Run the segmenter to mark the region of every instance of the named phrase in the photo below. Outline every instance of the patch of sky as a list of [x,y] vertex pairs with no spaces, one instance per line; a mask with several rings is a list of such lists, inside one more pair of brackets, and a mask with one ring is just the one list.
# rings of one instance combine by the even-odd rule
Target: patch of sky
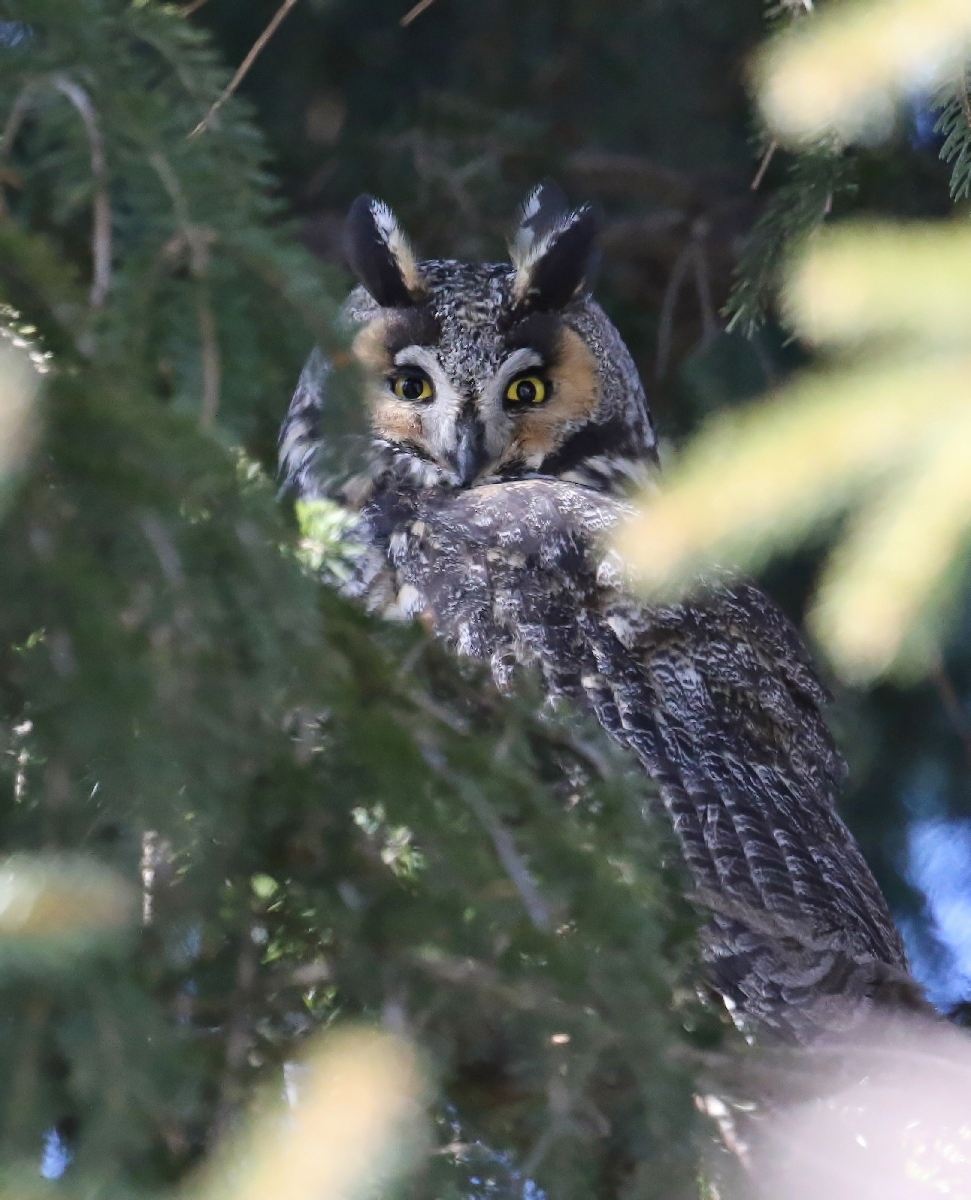
[[933,104],[929,96],[919,95],[911,99],[909,106],[909,117],[908,138],[914,150],[921,150],[939,147],[943,139],[936,129],[941,110]]
[[27,40],[31,33],[31,27],[22,22],[12,21],[0,21],[0,49],[11,49],[17,47]]
[[43,1151],[40,1166],[40,1173],[43,1178],[50,1180],[57,1180],[63,1176],[71,1162],[72,1154],[66,1142],[56,1128],[50,1128],[44,1136]]
[[925,903],[925,920],[902,920],[901,928],[913,972],[924,985],[932,1003],[944,1011],[971,997],[971,820],[935,817],[912,820],[908,830],[906,874],[909,882],[922,893]]

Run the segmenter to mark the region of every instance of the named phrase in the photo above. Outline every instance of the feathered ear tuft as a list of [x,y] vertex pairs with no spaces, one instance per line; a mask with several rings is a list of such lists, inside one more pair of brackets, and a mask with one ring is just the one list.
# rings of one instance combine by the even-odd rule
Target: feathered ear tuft
[[412,249],[392,210],[384,203],[366,195],[361,195],[354,202],[349,211],[344,230],[344,251],[349,264],[363,286],[378,304],[384,307],[409,307],[416,303],[424,293],[425,287]]
[[513,263],[517,268],[526,261],[535,247],[570,211],[567,198],[560,186],[551,181],[544,181],[531,192],[522,205],[520,223],[510,247],[510,254]]
[[557,310],[568,304],[585,285],[593,268],[597,222],[596,214],[589,205],[570,212],[563,192],[555,184],[544,183],[531,193],[523,208],[521,223],[510,249],[511,257],[516,273],[513,285],[513,297],[515,304],[541,311]]

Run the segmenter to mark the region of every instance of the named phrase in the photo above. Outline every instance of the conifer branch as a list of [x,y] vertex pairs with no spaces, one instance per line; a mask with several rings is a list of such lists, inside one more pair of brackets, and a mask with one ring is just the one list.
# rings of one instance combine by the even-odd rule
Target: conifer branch
[[821,146],[794,157],[789,169],[788,178],[773,194],[749,235],[736,269],[734,287],[722,314],[728,318],[728,330],[736,329],[750,337],[765,323],[767,313],[778,292],[784,265],[829,214],[836,199],[854,189],[854,163],[841,149],[833,146]]
[[[0,142],[0,162],[8,156],[34,95],[45,83],[66,97],[81,117],[88,143],[90,165],[93,183],[92,222],[92,279],[88,300],[93,310],[102,307],[111,285],[112,257],[112,218],[108,185],[107,157],[96,110],[86,90],[66,75],[57,74],[46,80],[33,80],[21,91],[11,108]],[[6,208],[0,188],[0,215],[6,215]]]
[[779,147],[777,139],[772,139],[767,146],[755,175],[750,185],[750,190],[754,191],[758,191],[766,173]]
[[934,130],[943,136],[943,143],[940,150],[940,158],[952,165],[950,184],[951,198],[956,201],[964,199],[971,195],[971,102],[968,97],[967,70],[965,67],[953,85],[938,92],[936,104],[940,111]]
[[[6,161],[28,108],[30,97],[36,85],[32,83],[22,89],[16,98],[4,126],[3,132],[0,136],[0,164]],[[5,200],[2,184],[4,179],[0,176],[0,217],[9,215]]]
[[181,185],[168,160],[160,153],[154,152],[149,159],[171,200],[180,229],[180,233],[165,246],[164,255],[173,258],[184,249],[188,251],[191,274],[198,282],[197,318],[200,336],[202,391],[199,422],[202,429],[212,429],[219,411],[222,370],[216,323],[212,308],[208,283],[211,244],[216,239],[214,231],[192,221]]
[[458,785],[465,800],[491,838],[498,858],[520,896],[532,924],[540,932],[549,933],[553,927],[552,915],[547,904],[520,853],[511,834],[482,793],[470,780],[457,780]]

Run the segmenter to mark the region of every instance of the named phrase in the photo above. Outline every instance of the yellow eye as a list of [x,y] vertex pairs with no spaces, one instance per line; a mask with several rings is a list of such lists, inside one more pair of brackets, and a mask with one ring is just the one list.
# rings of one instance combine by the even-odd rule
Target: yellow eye
[[516,377],[509,385],[505,394],[506,403],[517,405],[535,405],[543,403],[548,397],[549,390],[548,384],[538,376],[530,375]]
[[403,372],[393,376],[390,381],[392,391],[397,398],[410,402],[418,402],[430,400],[435,393],[430,380],[423,374],[416,372]]

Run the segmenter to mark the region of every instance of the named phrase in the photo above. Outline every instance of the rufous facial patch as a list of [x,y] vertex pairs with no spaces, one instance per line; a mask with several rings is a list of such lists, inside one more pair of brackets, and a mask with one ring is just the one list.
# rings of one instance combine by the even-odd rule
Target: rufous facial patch
[[368,323],[357,335],[352,344],[352,353],[361,366],[365,376],[365,400],[369,411],[372,429],[376,436],[394,443],[411,442],[419,445],[425,436],[421,411],[414,404],[397,399],[388,387],[388,376],[394,365],[388,341],[394,319],[379,317]]
[[600,380],[595,357],[575,330],[564,328],[559,340],[555,363],[547,372],[552,388],[549,401],[517,416],[515,429],[508,449],[503,456],[503,463],[520,460],[531,466],[536,466],[557,449],[572,431],[583,426],[597,409],[600,393]]

